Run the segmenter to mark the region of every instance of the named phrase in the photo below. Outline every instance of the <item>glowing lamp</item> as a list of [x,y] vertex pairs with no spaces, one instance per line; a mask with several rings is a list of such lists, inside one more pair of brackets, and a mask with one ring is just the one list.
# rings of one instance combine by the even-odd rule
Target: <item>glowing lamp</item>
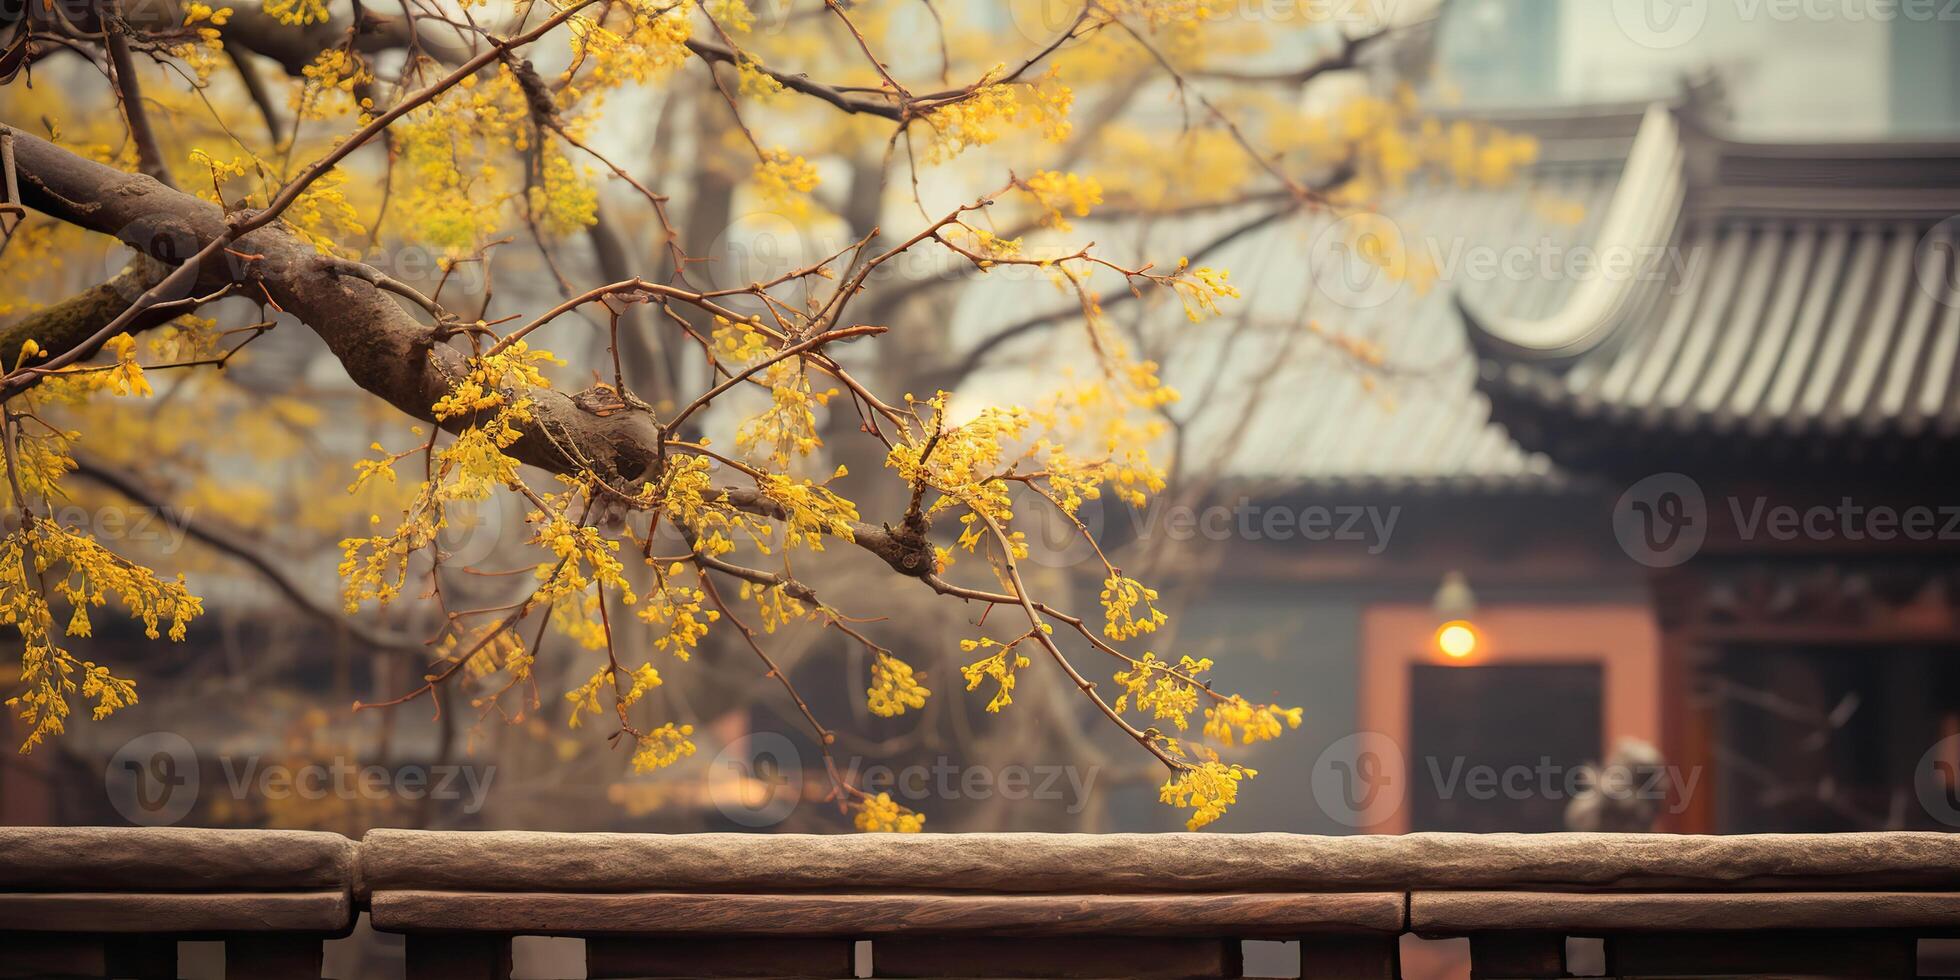
[[1435,647],[1445,656],[1455,660],[1462,660],[1474,655],[1480,644],[1480,636],[1474,625],[1465,620],[1452,620],[1439,627],[1435,635]]

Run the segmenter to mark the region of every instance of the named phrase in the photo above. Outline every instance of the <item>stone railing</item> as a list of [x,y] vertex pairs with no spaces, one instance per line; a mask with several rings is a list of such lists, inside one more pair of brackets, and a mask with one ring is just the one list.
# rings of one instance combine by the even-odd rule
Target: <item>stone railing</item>
[[0,977],[174,977],[176,940],[223,940],[229,978],[320,977],[322,940],[348,933],[363,910],[376,930],[405,935],[409,978],[508,978],[514,936],[583,938],[587,977],[856,977],[865,966],[857,944],[870,941],[869,975],[881,977],[1238,977],[1242,940],[1298,940],[1303,977],[1395,977],[1400,936],[1468,937],[1477,977],[1563,977],[1566,937],[1603,937],[1610,976],[1914,976],[1919,939],[1960,934],[1960,835],[1904,833],[1806,836],[1434,835],[1330,838],[1287,835],[1045,835],[685,836],[375,831],[357,844],[332,834],[267,831],[0,828]]

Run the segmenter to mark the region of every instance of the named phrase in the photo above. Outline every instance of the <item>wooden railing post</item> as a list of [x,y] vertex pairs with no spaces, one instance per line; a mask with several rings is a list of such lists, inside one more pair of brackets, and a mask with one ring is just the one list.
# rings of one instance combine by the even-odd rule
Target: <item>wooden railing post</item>
[[316,935],[248,935],[232,935],[225,940],[225,963],[227,980],[233,977],[250,978],[254,980],[319,980],[323,970],[323,938]]
[[1506,932],[1479,932],[1470,936],[1473,980],[1531,980],[1566,977],[1565,935],[1555,932]]
[[1201,980],[1242,977],[1241,943],[1237,940],[1074,936],[1034,938],[896,938],[873,941],[873,973],[874,977],[917,978],[993,977],[1110,980]]
[[1351,978],[1355,980],[1397,980],[1400,975],[1399,934],[1313,935],[1301,937],[1300,943],[1301,977],[1305,980],[1313,978]]
[[628,978],[733,977],[808,978],[855,978],[855,942],[850,939],[820,938],[680,938],[638,939],[614,937],[594,937],[586,940],[586,974],[589,980],[618,980]]
[[511,976],[511,937],[505,934],[430,932],[409,934],[405,940],[406,970],[409,980],[508,980]]

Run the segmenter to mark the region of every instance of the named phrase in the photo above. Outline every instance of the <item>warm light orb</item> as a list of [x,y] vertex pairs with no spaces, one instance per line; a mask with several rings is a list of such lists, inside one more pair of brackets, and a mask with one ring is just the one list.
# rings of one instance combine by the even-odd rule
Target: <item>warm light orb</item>
[[1462,619],[1443,624],[1437,631],[1435,636],[1436,646],[1444,655],[1453,659],[1464,659],[1473,654],[1479,645],[1479,635],[1473,625]]

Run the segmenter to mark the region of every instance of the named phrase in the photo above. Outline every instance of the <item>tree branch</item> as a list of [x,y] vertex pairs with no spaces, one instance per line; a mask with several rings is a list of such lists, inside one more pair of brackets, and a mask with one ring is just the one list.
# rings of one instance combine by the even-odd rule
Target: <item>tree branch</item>
[[[238,281],[257,283],[284,310],[316,332],[356,384],[413,417],[455,432],[469,425],[466,418],[435,419],[432,408],[470,370],[465,353],[436,339],[439,328],[423,325],[369,279],[346,274],[346,261],[322,255],[277,223],[239,237],[226,262],[213,262],[202,277],[209,286]],[[78,156],[14,128],[24,203],[49,216],[116,237],[141,250],[198,249],[224,235],[228,227],[219,206]],[[633,487],[658,470],[661,430],[651,412],[634,405],[597,414],[555,388],[530,390],[532,420],[506,452],[517,460],[557,473],[576,474],[590,469],[612,486]],[[903,575],[920,579],[934,572],[932,549],[915,535],[863,522],[852,524],[852,541]],[[754,487],[727,488],[728,503],[749,513],[781,519],[783,508]]]

